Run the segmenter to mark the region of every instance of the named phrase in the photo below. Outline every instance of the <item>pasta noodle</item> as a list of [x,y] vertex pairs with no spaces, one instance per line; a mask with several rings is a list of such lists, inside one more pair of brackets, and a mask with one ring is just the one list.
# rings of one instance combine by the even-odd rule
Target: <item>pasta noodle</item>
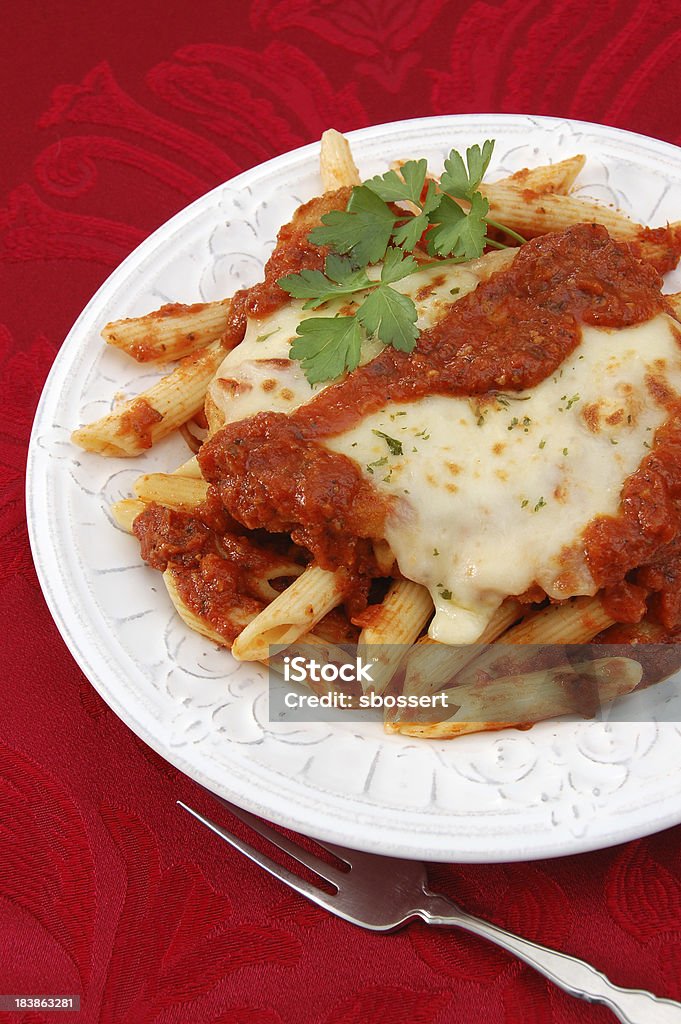
[[205,480],[171,474],[149,474],[141,477],[135,482],[134,489],[137,496],[144,502],[154,502],[172,508],[191,511],[205,501],[207,496],[208,486]]
[[117,525],[126,532],[132,534],[132,528],[134,521],[145,509],[145,504],[143,501],[134,499],[122,499],[114,504],[111,508],[112,515]]
[[175,470],[173,471],[173,475],[192,477],[198,479],[202,479],[201,473],[196,456],[193,456]]
[[124,351],[139,362],[178,360],[211,343],[220,339],[226,328],[231,301],[227,299],[214,302],[189,305],[171,304],[144,316],[120,320],[107,324],[102,331],[102,337],[110,345]]
[[514,173],[497,184],[504,184],[519,190],[530,190],[539,194],[553,193],[567,195],[584,166],[586,159],[584,155],[577,155],[552,164],[544,165],[530,169],[526,168]]
[[490,212],[495,219],[502,221],[528,237],[561,230],[576,223],[586,222],[603,224],[613,238],[623,241],[631,241],[638,238],[642,228],[620,211],[572,196],[549,193],[539,195],[529,194],[506,183],[495,183],[486,187],[485,193],[490,203]]
[[291,644],[310,631],[330,611],[341,603],[348,587],[348,581],[345,572],[333,573],[312,565],[280,594],[244,629],[233,645],[232,653],[239,660],[262,660],[267,658],[270,646]]
[[196,415],[203,407],[207,388],[225,354],[217,341],[194,356],[189,356],[171,373],[149,389],[106,416],[73,432],[72,441],[86,450],[113,457],[128,457],[138,455]]
[[324,191],[333,191],[348,186],[359,185],[361,180],[348,143],[344,136],[333,129],[329,129],[323,133],[321,141],[320,166],[320,172]]
[[[372,691],[380,694],[387,688],[402,658],[401,645],[411,645],[417,638],[432,616],[433,604],[429,592],[423,587],[408,580],[398,580],[392,584],[382,603],[374,609],[368,609],[372,614],[359,639],[358,655],[372,662]],[[377,656],[371,652],[379,651]]]
[[428,637],[423,637],[414,647],[407,657],[404,687],[404,694],[421,696],[438,692],[459,671],[478,655],[484,646],[503,636],[506,643],[507,631],[522,615],[522,605],[512,597],[503,602],[478,640],[476,644],[468,647],[460,646],[454,649],[445,644],[441,644]]
[[579,710],[579,695],[584,679],[588,679],[594,700],[604,704],[630,692],[639,684],[642,676],[641,664],[631,659],[609,657],[584,663],[499,678],[482,686],[474,682],[461,685],[446,691],[449,707],[456,707],[457,721],[388,723],[388,731],[423,738],[449,739],[472,732],[496,730],[512,726],[523,726],[546,719],[574,713]]

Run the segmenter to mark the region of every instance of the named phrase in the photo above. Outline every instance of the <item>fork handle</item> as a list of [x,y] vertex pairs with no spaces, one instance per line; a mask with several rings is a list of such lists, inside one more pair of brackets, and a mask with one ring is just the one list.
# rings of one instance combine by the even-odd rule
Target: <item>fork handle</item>
[[441,895],[428,894],[429,903],[419,915],[429,924],[457,926],[486,939],[516,955],[569,994],[593,1003],[601,1003],[608,1007],[623,1024],[681,1024],[681,1003],[657,997],[648,991],[628,989],[615,985],[603,974],[582,960],[548,948],[518,936],[490,923],[467,914]]

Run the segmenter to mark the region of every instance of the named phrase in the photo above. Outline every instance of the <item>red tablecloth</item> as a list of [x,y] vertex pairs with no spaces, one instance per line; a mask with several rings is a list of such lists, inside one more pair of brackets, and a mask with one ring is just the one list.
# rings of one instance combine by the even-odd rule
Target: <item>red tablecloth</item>
[[[4,387],[0,425],[3,624],[5,628],[0,715],[0,994],[81,993],[82,1011],[62,1019],[117,1024],[322,1024],[357,1024],[372,1019],[413,1024],[610,1021],[608,1012],[571,1000],[503,953],[475,939],[416,926],[390,937],[361,932],[307,904],[203,831],[174,807],[179,797],[211,814],[211,801],[120,724],[77,669],[49,617],[32,568],[23,513],[23,469],[31,419],[50,363],[71,323],[98,285],[138,242],[187,202],[242,169],[311,140],[331,124],[343,130],[410,116],[471,111],[538,112],[604,122],[681,143],[681,83],[675,58],[681,39],[677,5],[627,0],[473,0],[393,0],[203,0],[197,3],[119,0],[90,3],[26,0],[5,10],[1,41],[3,70],[0,248],[2,319],[0,342]],[[432,880],[471,910],[596,963],[618,983],[645,987],[681,998],[681,828],[621,847],[563,860],[505,866],[437,867]],[[51,1013],[0,1014],[0,1021],[48,1021]]]

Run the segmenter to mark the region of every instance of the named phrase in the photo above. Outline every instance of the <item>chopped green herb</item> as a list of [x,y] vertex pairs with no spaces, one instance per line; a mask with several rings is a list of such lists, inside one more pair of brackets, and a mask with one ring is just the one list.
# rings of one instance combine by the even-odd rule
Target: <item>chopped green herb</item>
[[540,497],[539,501],[537,503],[534,507],[534,512],[538,511],[542,508],[546,506],[546,502],[543,497]]
[[533,396],[529,395],[518,395],[510,393],[497,392],[494,396],[499,404],[503,404],[507,405],[510,401],[528,401]]
[[546,440],[544,439],[542,439],[538,445],[539,449],[543,449],[544,448],[546,444]]
[[434,548],[433,551],[433,556],[439,556],[439,550],[436,548]]
[[616,445],[619,443],[617,439],[612,438],[611,437],[610,442],[612,445]]
[[375,468],[381,467],[387,465],[389,457],[385,456],[373,462],[368,464],[366,468],[367,472],[373,475]]
[[389,450],[392,455],[403,455],[403,447],[401,442],[378,430],[372,430],[373,434],[385,440]]
[[529,500],[527,499],[523,499],[521,503],[521,508],[524,509],[529,504]]
[[568,456],[568,448],[566,447],[562,449],[563,456]]
[[260,335],[255,338],[255,343],[261,343],[265,341],[270,337],[276,333],[282,328],[277,327],[268,333]]

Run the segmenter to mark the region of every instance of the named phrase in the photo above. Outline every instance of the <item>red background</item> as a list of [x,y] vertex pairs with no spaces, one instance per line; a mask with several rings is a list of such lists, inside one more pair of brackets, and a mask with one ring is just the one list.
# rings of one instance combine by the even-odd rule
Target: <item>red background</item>
[[[419,1024],[490,1021],[541,1024],[612,1020],[607,1011],[571,1000],[503,953],[475,939],[415,925],[391,937],[364,933],[309,906],[195,825],[174,806],[178,797],[212,814],[211,800],[148,749],[113,716],[74,665],[46,611],[33,570],[23,516],[23,471],[30,424],[44,378],[66,331],[96,288],[139,241],[189,201],[234,173],[318,137],[329,124],[343,130],[406,117],[472,111],[536,112],[604,122],[681,143],[681,82],[672,58],[681,41],[676,5],[616,0],[456,0],[330,0],[69,3],[28,0],[5,11],[0,53],[5,80],[1,107],[0,348],[5,394],[0,410],[0,455],[5,483],[0,494],[0,527],[5,555],[0,565],[5,637],[0,705],[0,993],[81,993],[83,1010],[58,1019],[119,1024],[357,1024],[371,1018]],[[621,847],[562,860],[504,866],[437,867],[432,880],[473,911],[597,963],[613,980],[681,998],[681,828]],[[0,1014],[0,1022],[47,1021],[51,1014]]]

